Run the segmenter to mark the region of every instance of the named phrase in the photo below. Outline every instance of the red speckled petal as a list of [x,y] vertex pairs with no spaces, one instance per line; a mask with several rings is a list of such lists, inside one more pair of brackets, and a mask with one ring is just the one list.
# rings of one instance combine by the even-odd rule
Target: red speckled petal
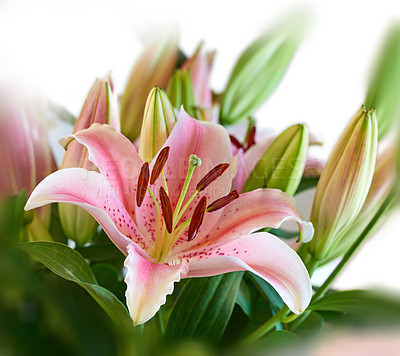
[[203,277],[216,275],[234,271],[240,271],[245,270],[250,271],[264,279],[274,287],[283,300],[294,313],[298,314],[305,310],[309,303],[312,295],[312,291],[310,279],[307,271],[301,259],[294,251],[278,238],[271,234],[265,233],[255,233],[255,234],[244,236],[236,240],[204,247],[189,254],[184,254],[175,257],[177,261],[186,262],[189,269],[187,277]]
[[96,172],[90,171],[80,168],[70,168],[57,171],[44,179],[35,189],[31,195],[26,205],[25,210],[36,208],[50,203],[57,202],[71,203],[80,206],[92,214],[102,227],[113,242],[123,253],[127,254],[126,247],[133,241],[137,243],[146,251],[150,247],[145,235],[142,235],[122,204],[116,196],[115,192],[112,187],[102,175]]
[[95,164],[99,169],[101,173],[109,182],[129,213],[134,219],[136,188],[136,181],[142,165],[142,161],[132,143],[123,135],[109,125],[94,124],[89,129],[80,131],[74,135],[77,141],[82,144],[88,149],[89,155],[89,160]]
[[150,256],[144,254],[140,251],[138,251],[136,246],[132,244],[128,248],[128,256],[125,261],[125,265],[127,268],[127,273],[125,279],[127,285],[126,296],[128,309],[135,325],[142,324],[151,319],[165,302],[167,295],[172,294],[175,282],[179,282],[182,277],[186,276],[187,268],[185,264],[181,264],[173,266],[152,262]]
[[303,242],[307,242],[312,238],[314,231],[312,224],[301,219],[296,208],[295,200],[289,195],[279,190],[273,189],[259,189],[251,192],[240,194],[239,198],[228,205],[222,210],[223,214],[210,230],[210,226],[203,231],[203,226],[209,223],[207,218],[214,213],[207,213],[202,226],[199,231],[199,234],[193,242],[175,246],[172,254],[190,250],[212,243],[217,243],[223,241],[229,241],[248,234],[261,228],[266,227],[279,228],[284,221],[294,221],[299,224]]

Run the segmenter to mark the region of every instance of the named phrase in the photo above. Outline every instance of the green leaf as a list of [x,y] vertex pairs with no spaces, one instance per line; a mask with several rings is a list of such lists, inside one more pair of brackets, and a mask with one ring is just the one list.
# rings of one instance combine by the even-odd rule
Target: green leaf
[[257,288],[261,293],[264,296],[269,300],[271,309],[274,314],[284,306],[284,303],[282,299],[272,286],[267,282],[263,279],[257,275],[248,273],[252,280],[255,284]]
[[239,288],[238,292],[236,296],[236,302],[241,308],[246,315],[250,317],[251,316],[252,306],[252,302],[251,293],[249,288],[245,279],[242,279]]
[[236,297],[243,274],[242,272],[235,272],[208,278],[196,278],[189,280],[178,298],[170,317],[166,331],[166,339],[171,341],[175,340],[195,338],[203,339],[209,342],[215,342],[219,340],[224,331],[232,313]]
[[269,334],[264,338],[263,338],[261,342],[266,345],[275,347],[276,346],[282,346],[286,347],[289,345],[287,344],[292,345],[296,343],[300,340],[298,336],[295,334],[289,331],[285,330],[275,330]]
[[398,295],[385,294],[372,291],[362,290],[349,290],[347,291],[333,292],[314,302],[308,307],[308,310],[336,312],[355,315],[370,321],[384,321],[400,323],[400,299]]
[[291,195],[295,193],[302,178],[306,162],[308,146],[308,128],[304,125],[299,124],[291,127],[286,130],[273,141],[250,174],[244,186],[243,191],[248,192],[263,187],[279,189]]
[[380,139],[388,133],[394,122],[400,115],[400,30],[400,26],[396,25],[388,33],[382,48],[371,78],[370,83],[365,102],[365,105],[368,110],[375,109],[377,114],[378,124],[378,133]]
[[123,329],[128,328],[133,326],[132,321],[125,307],[116,297],[116,296],[106,289],[98,285],[95,277],[92,271],[82,256],[77,252],[66,245],[55,242],[42,242],[20,243],[20,248],[42,263],[54,273],[63,278],[78,284],[88,291],[89,293],[106,312],[117,326]]
[[253,113],[273,92],[281,80],[288,67],[299,42],[301,33],[299,21],[286,21],[276,28],[263,34],[244,51],[236,63],[222,98],[220,117],[221,124],[230,125],[238,122],[244,119]]
[[111,291],[114,291],[118,283],[118,273],[117,269],[113,266],[109,264],[103,263],[94,264],[91,268],[94,274],[96,279],[98,282],[98,284]]

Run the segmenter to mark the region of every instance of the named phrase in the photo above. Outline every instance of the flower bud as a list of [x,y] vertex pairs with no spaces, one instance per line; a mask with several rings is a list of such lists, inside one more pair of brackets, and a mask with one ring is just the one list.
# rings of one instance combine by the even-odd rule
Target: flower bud
[[[28,94],[16,94],[11,88],[7,88],[0,96],[0,199],[17,194],[24,188],[30,194],[35,186],[45,177],[56,170],[56,164],[48,142],[49,108],[47,100]],[[51,205],[36,210],[35,215],[38,222],[46,229],[49,225],[50,221]]]
[[156,87],[151,90],[147,99],[140,137],[139,151],[139,155],[144,162],[150,162],[161,148],[167,139],[173,128],[176,122],[176,117],[170,101],[163,89]]
[[146,46],[136,62],[133,69],[122,97],[120,114],[121,118],[122,133],[133,141],[140,135],[146,98],[151,89],[155,86],[166,88],[171,75],[177,64],[178,52],[178,35],[174,28],[163,32]]
[[[89,128],[93,123],[108,124],[119,130],[119,120],[116,102],[116,98],[111,89],[113,85],[111,77],[111,82],[107,79],[97,79],[92,87],[84,104],[81,112],[74,126],[73,133]],[[66,235],[70,238],[76,241],[79,245],[83,245],[89,241],[93,237],[98,225],[94,218],[82,208],[74,205],[63,203],[58,204],[61,224]],[[66,168],[78,167],[90,170],[96,170],[95,166],[89,161],[86,148],[74,140],[68,141],[68,145],[62,162],[61,169]]]
[[196,104],[191,80],[189,72],[186,70],[177,70],[172,77],[168,85],[167,92],[173,106],[179,110],[182,105],[185,110],[190,116],[195,117],[195,108]]
[[246,118],[254,112],[273,92],[282,78],[298,45],[301,31],[299,31],[298,21],[286,21],[277,28],[272,31],[264,33],[243,52],[236,64],[233,70],[222,98],[220,114],[220,122],[226,125],[230,125]]
[[210,87],[210,74],[215,52],[207,53],[202,52],[202,44],[197,49],[193,56],[186,60],[186,62],[182,65],[181,70],[189,70],[191,80],[195,99],[196,106],[204,108],[210,108],[212,105],[212,93]]
[[351,246],[364,230],[378,211],[391,191],[396,181],[395,165],[396,157],[394,147],[390,147],[383,152],[378,157],[373,178],[367,197],[360,212],[354,222],[341,240],[336,240],[334,245],[332,248],[332,253],[329,257],[330,261],[344,254]]
[[363,106],[356,114],[338,141],[323,170],[317,187],[313,203],[310,219],[315,228],[314,238],[307,246],[312,257],[319,261],[328,258],[334,245],[340,244],[342,239],[358,215],[367,197],[371,184],[375,166],[377,147],[377,124],[374,111],[366,111]]
[[243,188],[243,192],[247,192],[262,187],[279,189],[291,195],[295,193],[303,175],[304,170],[307,158],[308,144],[308,130],[305,125],[299,124],[291,127],[286,130],[273,141],[250,174]]
[[371,77],[370,83],[366,98],[365,105],[367,109],[375,109],[377,117],[379,130],[379,139],[386,135],[394,123],[400,116],[400,30],[400,26],[398,25],[391,29],[387,36]]

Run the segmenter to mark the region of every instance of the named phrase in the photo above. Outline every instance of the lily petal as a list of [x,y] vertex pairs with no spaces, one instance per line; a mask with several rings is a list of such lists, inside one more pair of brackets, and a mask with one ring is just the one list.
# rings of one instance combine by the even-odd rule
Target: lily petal
[[140,245],[146,251],[149,247],[149,243],[145,240],[146,236],[142,235],[120,201],[117,197],[113,189],[106,179],[100,173],[79,168],[70,168],[57,171],[44,179],[35,189],[31,195],[25,207],[25,211],[51,203],[57,202],[70,203],[81,207],[88,211],[99,223],[113,242],[123,253],[127,253],[126,247],[134,241]]
[[278,228],[286,221],[294,221],[299,224],[300,229],[301,241],[304,242],[310,241],[313,235],[314,231],[312,224],[301,219],[296,207],[295,201],[293,197],[276,189],[268,189],[259,189],[246,193],[240,194],[240,197],[228,205],[222,210],[223,214],[213,227],[207,227],[203,229],[204,225],[209,223],[206,218],[215,213],[208,213],[204,219],[203,225],[199,231],[199,235],[190,243],[183,244],[179,246],[175,246],[173,252],[177,253],[198,248],[207,244],[230,241],[241,236],[247,235],[251,232],[265,227]]
[[[182,109],[176,124],[164,146],[170,146],[169,158],[164,168],[172,209],[174,210],[178,201],[185,179],[188,168],[188,162],[190,155],[195,154],[202,160],[201,166],[195,168],[188,190],[186,197],[183,203],[184,204],[196,190],[197,183],[213,168],[221,163],[226,163],[231,164],[232,158],[230,139],[226,131],[222,126],[205,122],[201,122],[192,118]],[[194,208],[200,200],[202,196],[206,196],[210,202],[222,197],[230,192],[232,178],[230,168],[224,174],[211,184],[194,199],[180,220],[182,222],[190,218]],[[216,222],[223,211],[218,211],[207,217],[211,226]],[[152,200],[147,194],[143,206],[152,206]],[[185,244],[187,239],[184,234],[175,244]],[[162,176],[157,181],[155,186],[162,185]],[[206,229],[202,225],[202,230]]]
[[161,305],[165,304],[167,295],[172,294],[175,282],[179,282],[181,278],[186,276],[187,272],[187,266],[183,264],[172,266],[152,262],[150,256],[147,256],[137,250],[137,246],[133,244],[128,246],[128,255],[125,261],[125,265],[127,268],[127,273],[125,279],[127,285],[126,296],[128,309],[135,325],[142,324],[152,318],[159,309]]
[[280,239],[271,234],[265,233],[254,233],[229,242],[207,246],[189,254],[184,254],[176,257],[178,259],[188,263],[189,271],[186,277],[201,277],[217,275],[229,272],[246,270],[254,273],[264,279],[274,287],[285,303],[294,313],[298,314],[304,311],[307,307],[310,301],[312,294],[311,282],[306,268],[298,255]]
[[136,182],[142,162],[133,145],[128,139],[109,125],[94,124],[88,129],[77,132],[74,136],[76,140],[87,148],[89,153],[89,160],[95,164],[99,169],[102,175],[108,180],[129,213],[134,219],[136,186]]

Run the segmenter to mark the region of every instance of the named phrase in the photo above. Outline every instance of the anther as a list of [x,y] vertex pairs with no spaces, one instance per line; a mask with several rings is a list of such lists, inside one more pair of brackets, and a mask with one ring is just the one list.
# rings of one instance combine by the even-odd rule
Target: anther
[[165,187],[160,187],[159,196],[160,196],[161,206],[162,212],[168,233],[172,233],[173,226],[173,219],[172,208],[171,203],[169,197],[164,188]]
[[247,141],[246,150],[248,149],[255,144],[255,138],[256,130],[256,126],[252,126],[248,135]]
[[139,208],[142,205],[146,192],[148,186],[149,178],[149,166],[148,162],[146,162],[142,165],[138,179],[137,185],[136,198],[136,203]]
[[242,145],[237,138],[232,135],[229,135],[229,137],[231,141],[232,144],[238,148],[239,149],[244,147]]
[[236,190],[234,190],[230,192],[230,193],[223,197],[216,200],[210,204],[209,205],[207,208],[207,212],[213,212],[218,210],[224,207],[229,204],[236,199],[239,198],[239,195]]
[[202,224],[205,212],[206,212],[207,200],[206,196],[203,196],[200,200],[195,209],[190,222],[188,233],[188,242],[192,241],[196,236],[201,225]]
[[200,181],[196,186],[196,190],[201,191],[203,190],[209,185],[221,176],[229,166],[229,164],[225,163],[221,163],[223,164],[219,164],[206,174]]
[[170,147],[166,145],[160,152],[157,157],[152,170],[150,180],[150,184],[154,184],[157,179],[160,175],[163,169],[168,158],[169,154]]

